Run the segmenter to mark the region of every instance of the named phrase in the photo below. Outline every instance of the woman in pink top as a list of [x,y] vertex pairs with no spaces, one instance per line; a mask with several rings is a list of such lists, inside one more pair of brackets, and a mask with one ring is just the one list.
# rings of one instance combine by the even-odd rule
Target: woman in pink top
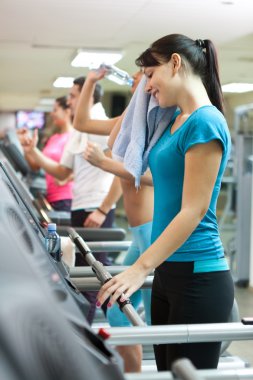
[[[58,132],[52,135],[47,141],[42,151],[46,157],[50,158],[59,163],[64,149],[64,147],[72,133],[71,112],[67,103],[67,97],[60,97],[55,100],[54,108],[51,115],[54,126],[57,128]],[[47,192],[46,197],[48,201],[55,210],[66,211],[70,211],[72,196],[72,177],[71,177],[64,181],[59,181],[47,173],[45,175]],[[30,138],[26,129],[19,132],[21,144],[23,145],[25,157],[33,170],[39,170],[40,168],[37,163],[33,160],[29,154],[29,147],[27,150],[23,144],[22,144],[25,140]],[[37,130],[34,131],[37,137]]]

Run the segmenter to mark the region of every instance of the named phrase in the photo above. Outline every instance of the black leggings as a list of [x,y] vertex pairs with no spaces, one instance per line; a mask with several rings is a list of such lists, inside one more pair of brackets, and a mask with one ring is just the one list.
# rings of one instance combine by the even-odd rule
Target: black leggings
[[[96,307],[96,299],[98,292],[96,291],[83,291],[81,292],[90,303],[90,307],[86,318],[89,323],[92,324],[95,315]],[[72,227],[83,227],[83,223],[91,212],[87,212],[84,210],[76,210],[71,212],[71,223]],[[114,221],[114,215],[115,211],[113,208],[107,215],[105,220],[101,227],[102,228],[112,228]],[[111,262],[109,258],[107,253],[101,252],[95,252],[94,257],[105,265],[111,265]],[[75,266],[88,266],[88,265],[80,253],[76,253],[76,261]],[[105,315],[107,310],[107,301],[102,305],[102,309]]]
[[[221,271],[202,273],[193,273],[193,263],[165,262],[156,269],[153,283],[152,294],[151,315],[152,325],[194,324],[207,323],[220,323],[227,322],[233,305],[234,297],[234,286],[230,271]],[[190,359],[197,369],[217,368],[220,352],[221,342],[202,343],[170,344],[154,345],[155,357],[158,371],[171,370],[171,365],[174,360],[184,357]]]
[[70,199],[64,199],[66,200],[61,200],[53,202],[50,202],[51,205],[54,210],[59,211],[71,211],[71,206],[72,200]]

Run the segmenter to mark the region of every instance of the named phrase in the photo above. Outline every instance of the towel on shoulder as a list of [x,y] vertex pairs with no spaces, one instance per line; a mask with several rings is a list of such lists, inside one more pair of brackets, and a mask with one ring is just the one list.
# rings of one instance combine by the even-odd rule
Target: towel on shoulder
[[143,76],[128,106],[126,113],[122,122],[121,128],[115,141],[113,146],[112,153],[113,158],[124,163],[125,169],[131,173],[135,179],[135,185],[138,189],[140,185],[140,179],[147,169],[148,165],[148,156],[150,151],[164,131],[170,122],[176,110],[176,106],[165,108],[159,107],[157,100],[151,95],[145,92],[145,88],[147,79]]

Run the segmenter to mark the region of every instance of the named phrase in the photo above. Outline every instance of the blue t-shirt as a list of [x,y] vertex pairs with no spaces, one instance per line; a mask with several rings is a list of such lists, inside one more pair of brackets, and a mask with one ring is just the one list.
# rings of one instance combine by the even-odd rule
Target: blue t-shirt
[[179,111],[176,112],[171,123],[153,148],[150,153],[149,160],[149,165],[152,173],[155,193],[154,206],[154,214],[152,234],[152,243],[156,240],[173,219],[179,212],[181,208],[185,162],[185,156],[189,148],[195,145],[209,142],[212,140],[217,140],[221,143],[223,151],[220,167],[213,191],[210,204],[207,212],[201,222],[186,241],[167,261],[191,261],[209,259],[216,259],[225,255],[219,234],[216,216],[216,206],[221,184],[221,180],[230,154],[231,144],[231,140],[229,130],[225,119],[221,112],[214,106],[203,106],[192,113],[184,123],[171,135],[171,127]]

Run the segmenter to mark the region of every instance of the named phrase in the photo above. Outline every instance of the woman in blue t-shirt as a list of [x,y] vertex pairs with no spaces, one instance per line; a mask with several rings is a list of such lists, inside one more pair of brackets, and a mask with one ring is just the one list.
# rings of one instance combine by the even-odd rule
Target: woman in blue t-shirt
[[[103,302],[111,295],[109,306],[123,293],[127,298],[142,285],[147,275],[156,267],[152,291],[152,325],[175,324],[190,324],[227,322],[232,308],[234,297],[234,286],[224,254],[216,219],[216,205],[221,185],[221,181],[229,156],[231,144],[229,131],[223,113],[223,102],[215,48],[210,40],[194,40],[179,34],[174,34],[163,37],[152,44],[136,61],[137,65],[143,67],[147,80],[146,90],[155,96],[161,108],[177,105],[178,109],[168,127],[150,152],[149,165],[152,173],[155,196],[154,214],[152,234],[152,244],[131,267],[108,282],[102,287],[98,297],[98,305]],[[197,368],[217,368],[221,342],[205,343],[158,345],[154,347],[158,370],[169,370],[174,360],[183,357],[189,358]]]

